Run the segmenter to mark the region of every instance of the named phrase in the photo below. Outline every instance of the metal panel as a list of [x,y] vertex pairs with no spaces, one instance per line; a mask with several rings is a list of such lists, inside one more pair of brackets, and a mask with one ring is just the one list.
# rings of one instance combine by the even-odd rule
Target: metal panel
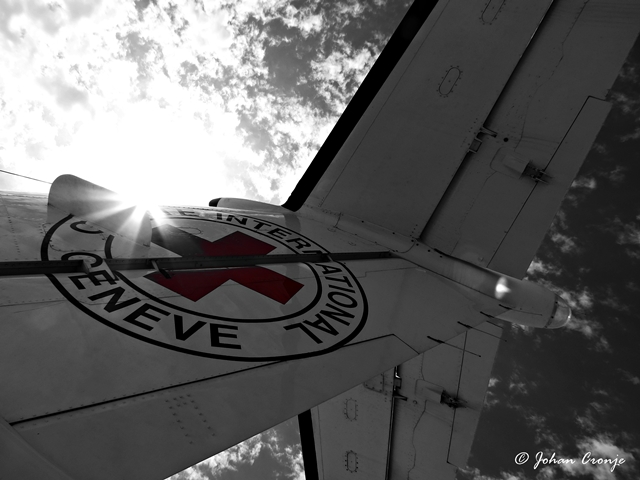
[[[212,244],[239,229],[271,243],[275,255],[290,255],[290,250],[324,250],[303,241],[302,231],[327,246],[340,249],[342,263],[328,262],[331,253],[296,253],[300,259],[318,261],[339,281],[338,270],[349,268],[368,299],[367,322],[347,347],[329,349],[329,355],[312,358],[298,358],[272,363],[245,358],[221,360],[183,354],[108,326],[107,315],[126,316],[140,303],[146,305],[164,286],[148,284],[146,293],[125,290],[118,299],[105,293],[123,288],[126,272],[130,283],[142,282],[141,274],[126,270],[115,273],[108,268],[108,251],[115,255],[114,265],[128,267],[126,257],[148,251],[152,258],[178,254],[169,243],[132,248],[122,236],[112,240],[108,233],[79,219],[60,216],[48,217],[41,197],[34,215],[16,205],[10,218],[26,228],[10,231],[12,240],[32,236],[35,243],[22,253],[48,259],[42,266],[79,267],[81,262],[70,260],[86,256],[102,263],[82,273],[0,279],[2,308],[0,366],[2,414],[39,453],[53,459],[66,471],[83,477],[90,464],[97,478],[144,478],[165,476],[330,397],[417,354],[415,349],[428,349],[466,329],[452,320],[454,315],[473,325],[481,320],[452,287],[400,258],[380,258],[379,246],[294,215],[247,213],[213,210],[187,210],[169,213],[170,221],[184,229],[194,243]],[[389,415],[359,402],[368,395],[380,396],[393,383],[373,380],[360,397],[344,404],[341,415],[352,424],[368,416],[384,416],[388,433]],[[368,475],[379,457],[351,447],[340,454],[346,473]],[[310,273],[297,262],[270,265],[303,283]],[[174,339],[172,320],[153,332],[173,347],[181,345],[177,325]],[[260,341],[259,348],[271,348],[283,334],[265,335],[247,326],[247,334]],[[282,343],[286,349],[305,347],[304,355],[313,353],[314,339],[301,333],[294,344]],[[188,306],[188,301],[170,293],[157,296],[160,300]],[[265,314],[249,302],[235,302],[248,315]],[[316,332],[323,342],[333,337],[330,328]],[[5,462],[3,474],[15,477],[15,466]],[[223,295],[231,296],[237,285],[220,286]],[[181,332],[194,326],[193,320],[185,316]],[[232,269],[235,258],[227,258],[223,263]],[[265,258],[251,257],[244,260],[263,262]],[[255,402],[270,403],[260,410]],[[278,306],[280,313],[292,306]],[[378,450],[386,450],[385,438]],[[142,321],[156,321],[147,315]],[[415,323],[419,331],[406,324]],[[271,237],[280,236],[280,244]]]
[[[447,345],[441,345],[398,366],[398,378],[394,378],[393,369],[312,409],[316,456],[320,480],[333,480],[360,478],[373,479],[406,479],[435,478],[442,480],[455,478],[456,466],[463,467],[466,463],[483,404],[491,370],[500,340],[501,328],[486,322],[450,340]],[[460,407],[454,410],[445,401],[446,396],[460,402]],[[353,406],[349,402],[357,404],[357,414],[353,415]]]
[[568,189],[576,175],[612,105],[607,102],[590,97],[587,102],[551,160],[546,170],[552,178],[548,184],[537,184],[523,207],[519,212],[500,244],[489,265],[493,269],[521,279],[524,276],[532,258],[543,239]]
[[[393,434],[393,457],[390,479],[423,478],[454,479],[456,467],[465,467],[483,403],[491,370],[498,346],[501,328],[485,323],[449,341],[447,345],[442,345],[400,366],[402,381],[401,395],[406,396],[406,400],[398,402]],[[455,409],[443,402],[446,396],[460,402],[462,406]]]
[[[604,118],[605,106],[597,107],[595,97],[603,98],[614,80],[640,28],[640,4],[632,1],[596,0],[588,2],[581,0],[563,0],[553,4],[488,119],[477,143],[477,153],[469,154],[421,236],[424,242],[444,252],[480,265],[490,267],[517,277],[522,276],[586,154]],[[505,237],[515,220],[520,229]]]
[[464,401],[464,408],[456,408],[454,419],[448,457],[448,462],[462,468],[466,467],[484,402],[494,361],[499,347],[502,328],[489,323],[485,323],[467,332],[464,348],[469,353],[464,354],[457,396]]
[[0,451],[2,456],[0,464],[0,479],[5,480],[11,480],[15,478],[19,478],[27,480],[36,480],[40,479],[55,480],[73,480],[67,474],[62,471],[53,463],[44,457],[19,435],[17,431],[10,426],[5,420],[0,417]]
[[2,193],[0,197],[0,246],[0,261],[35,260],[40,260],[39,251],[41,238],[44,234],[44,225],[46,221],[46,197],[38,195],[18,194],[12,194]]
[[308,203],[326,210],[344,213],[403,234],[418,236],[439,201],[503,88],[544,15],[550,2],[506,2],[493,22],[487,24],[481,18],[486,5],[485,0],[452,0],[438,6],[429,18],[315,189]]
[[[312,410],[313,426],[316,443],[316,456],[319,467],[318,471],[320,480],[362,479],[384,480],[391,413],[392,395],[393,390],[392,369],[320,405]],[[377,389],[378,384],[382,390]]]
[[390,479],[406,479],[435,478],[445,480],[454,479],[456,468],[446,462],[454,411],[438,401],[434,401],[434,397],[439,399],[442,391],[451,392],[457,390],[462,353],[459,349],[463,344],[459,336],[449,342],[450,345],[440,345],[424,355],[405,363],[399,367],[402,384],[400,393],[408,399],[397,402],[392,444],[392,459],[390,471]]
[[[263,368],[250,368],[237,374],[191,382],[186,385],[162,389],[102,404],[12,424],[18,433],[36,449],[52,459],[73,478],[155,480],[166,477],[230,446],[332,397],[371,376],[411,357],[415,353],[395,338],[388,337],[343,348],[330,356],[314,357],[273,364]],[[10,478],[19,478],[20,471],[4,469],[0,464],[0,473]]]

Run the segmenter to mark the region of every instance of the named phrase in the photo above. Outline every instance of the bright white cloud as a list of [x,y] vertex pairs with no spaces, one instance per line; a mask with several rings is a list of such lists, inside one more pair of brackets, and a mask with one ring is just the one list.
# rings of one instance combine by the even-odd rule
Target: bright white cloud
[[[577,445],[578,449],[581,453],[580,457],[574,458],[574,462],[562,464],[558,466],[565,474],[572,476],[589,475],[596,480],[614,480],[619,477],[616,473],[635,471],[635,460],[633,451],[627,451],[615,445],[612,439],[604,434],[594,437],[580,440]],[[620,459],[625,462],[619,463]]]
[[[589,288],[585,288],[573,290],[559,287],[546,278],[536,278],[537,282],[545,286],[565,299],[571,308],[573,313],[572,319],[564,328],[571,331],[577,332],[583,335],[588,339],[594,341],[596,350],[610,352],[611,347],[608,341],[603,335],[604,327],[601,322],[592,317],[592,310],[597,300],[593,293]],[[536,330],[529,328],[523,328],[519,326],[512,327],[513,333],[522,332],[527,334],[531,334]]]
[[544,276],[549,275],[558,276],[563,272],[558,266],[543,262],[542,260],[535,256],[527,270],[527,276],[532,276],[539,275]]
[[500,472],[498,477],[486,475],[482,474],[478,468],[468,468],[466,469],[460,469],[459,473],[462,478],[469,480],[525,480],[528,478],[523,474],[514,473],[508,472]]
[[[296,66],[286,64],[278,71],[265,57],[268,48],[280,48],[284,37],[269,35],[268,23],[282,21],[301,46],[304,38],[322,37],[327,18],[314,4],[297,10],[283,1],[252,0],[204,4],[188,0],[150,2],[143,11],[137,11],[133,2],[23,2],[4,0],[0,31],[0,47],[2,107],[0,114],[1,168],[49,181],[63,173],[72,173],[131,195],[132,190],[158,202],[205,204],[211,197],[238,196],[281,202],[291,190],[379,52],[384,38],[376,35],[362,48],[353,49],[339,29],[331,51],[313,50],[309,75],[298,72],[296,78],[287,79]],[[332,23],[348,25],[354,15],[354,4],[332,4]],[[43,187],[4,176],[0,179],[0,188],[36,190]],[[297,56],[279,53],[278,61],[296,61]],[[324,106],[301,95],[318,99],[326,94]],[[290,81],[291,91],[281,90],[283,80]],[[307,94],[300,89],[304,82],[311,82]]]
[[490,377],[484,401],[484,408],[487,409],[493,407],[499,403],[498,396],[495,390],[497,386],[500,381],[498,378]]
[[305,474],[301,448],[297,445],[292,446],[284,441],[280,434],[283,429],[291,429],[291,422],[297,422],[297,418],[293,418],[280,425],[254,436],[171,477],[167,480],[210,480],[223,477],[225,472],[236,471],[248,465],[253,465],[265,451],[279,464],[278,478],[285,478],[289,480],[305,480]]
[[581,176],[583,177],[576,178],[573,182],[571,186],[572,189],[578,188],[581,189],[594,190],[597,186],[597,182],[595,178]]
[[591,310],[595,301],[595,297],[588,287],[576,290],[564,289],[545,279],[541,279],[539,282],[565,299],[571,308],[576,312],[580,314],[584,314]]

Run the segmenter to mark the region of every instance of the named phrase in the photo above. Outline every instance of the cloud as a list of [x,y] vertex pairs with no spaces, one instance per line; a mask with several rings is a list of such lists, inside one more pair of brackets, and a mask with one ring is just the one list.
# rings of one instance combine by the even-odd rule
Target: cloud
[[[612,438],[606,435],[602,434],[594,437],[589,437],[581,439],[577,444],[578,449],[581,453],[581,457],[574,457],[574,463],[564,463],[557,466],[565,473],[570,476],[579,476],[586,475],[597,480],[614,480],[618,477],[615,472],[634,473],[638,474],[635,465],[634,451],[627,451],[620,447],[616,446]],[[625,462],[618,464],[621,459]],[[615,464],[611,462],[617,461]]]
[[560,250],[564,253],[579,253],[581,250],[577,245],[575,237],[571,237],[556,231],[551,234],[550,238],[555,244],[559,246]]
[[617,185],[621,184],[624,180],[626,176],[625,172],[629,169],[622,165],[616,165],[614,169],[606,172],[598,173],[602,176],[614,184]]
[[[3,66],[0,90],[4,92],[0,120],[1,168],[50,181],[61,173],[74,173],[100,184],[106,176],[111,188],[131,194],[131,189],[161,203],[204,204],[212,197],[238,196],[282,203],[316,152],[390,35],[394,24],[388,18],[400,18],[404,6],[373,2],[364,6],[349,2],[313,2],[297,8],[281,0],[252,0],[211,4],[188,0],[168,1],[64,2],[56,5],[36,1],[25,4],[2,0],[3,17],[0,21],[0,61]],[[130,178],[142,164],[152,165],[141,178],[154,177],[134,185]],[[195,134],[182,139],[181,121],[189,124]],[[363,30],[357,26],[365,19],[382,28]],[[15,181],[1,177],[0,188],[17,187]],[[27,190],[38,187],[28,183],[16,188]],[[92,140],[91,150],[86,148],[89,136]],[[157,134],[148,136],[152,125]],[[187,142],[194,140],[197,150]]]
[[508,386],[509,390],[512,394],[525,395],[529,394],[530,390],[534,389],[539,385],[536,381],[532,379],[530,375],[525,378],[520,374],[520,368],[514,367],[510,375],[508,382]]
[[[576,238],[561,232],[569,230],[566,218],[566,212],[561,209],[556,214],[548,234],[552,242],[559,247],[562,253],[580,253],[582,250],[577,244]],[[574,203],[578,202],[575,196],[574,196],[569,199]]]
[[552,232],[559,229],[566,230],[568,227],[567,221],[566,219],[567,215],[565,211],[561,207],[556,213],[551,228]]
[[618,244],[625,245],[629,244],[632,245],[640,245],[640,225],[634,222],[623,224],[619,221],[619,225],[621,229],[618,233],[616,240]]
[[522,325],[515,323],[510,323],[509,325],[511,333],[517,336],[520,332],[528,336],[533,336],[535,333],[536,329],[533,327]]
[[619,78],[625,81],[630,83],[637,84],[640,80],[640,65],[635,65],[631,62],[627,61],[623,66],[619,74]]
[[595,178],[591,177],[586,177],[582,176],[575,179],[572,183],[570,188],[575,189],[581,189],[594,190],[597,186],[597,182]]
[[603,327],[601,323],[595,320],[574,317],[566,326],[566,329],[580,333],[589,339],[595,341],[596,350],[599,351],[610,352],[611,348],[607,339],[602,335]]
[[516,393],[524,395],[528,394],[528,386],[525,382],[520,382],[516,383],[512,382],[509,385],[509,390],[513,391]]
[[585,415],[577,415],[575,419],[576,419],[576,423],[580,426],[582,430],[587,432],[591,432],[595,431],[598,425],[589,412]]
[[61,74],[53,78],[40,80],[42,85],[54,98],[57,104],[67,111],[75,106],[89,107],[88,96],[87,92],[65,79]]
[[628,134],[624,135],[619,138],[621,142],[625,142],[627,141],[640,139],[640,127],[636,127],[634,131]]
[[527,480],[527,478],[524,474],[520,473],[505,472],[505,471],[499,473],[497,477],[495,476],[486,475],[482,474],[478,468],[469,468],[465,469],[459,469],[457,478],[464,480]]
[[593,142],[595,143],[592,146],[592,150],[594,150],[600,154],[603,155],[607,155],[609,152],[607,147],[605,144],[597,142]]
[[584,314],[590,310],[591,310],[594,304],[595,298],[593,294],[587,286],[579,290],[563,289],[552,283],[547,280],[542,280],[539,282],[551,290],[558,294],[567,301],[572,310]]
[[606,292],[603,296],[604,298],[600,299],[599,302],[600,305],[606,306],[614,310],[622,312],[630,312],[630,307],[619,298],[614,292],[613,288],[607,286]]
[[487,409],[493,407],[499,403],[498,396],[495,390],[497,385],[501,381],[495,377],[490,377],[484,401],[484,408]]
[[611,93],[611,99],[615,108],[619,109],[623,114],[628,115],[636,115],[640,107],[640,97],[638,98],[630,96],[627,94],[620,91],[616,91]]
[[260,471],[266,476],[268,474],[267,470],[273,470],[273,478],[280,478],[292,480],[305,480],[304,467],[297,423],[297,416],[273,428],[252,437],[173,476],[169,480],[211,480],[215,478],[222,478],[230,472],[235,472],[241,475],[245,472],[247,467],[255,464],[261,467]]
[[637,92],[633,87],[638,84],[638,75],[640,65],[627,60],[620,73],[616,85],[617,91],[612,91],[610,97],[616,110],[627,116],[633,116],[636,121],[636,127],[630,132],[617,137],[623,142],[637,140],[640,136],[640,128],[637,123],[638,114],[640,113],[640,97]]
[[640,220],[640,215],[637,215],[634,220],[624,220],[617,216],[606,226],[603,229],[612,233],[615,235],[617,244],[630,247],[624,250],[626,254],[632,258],[636,259],[640,259],[640,252],[638,248],[640,245],[640,224],[635,220]]
[[622,369],[619,369],[622,373],[624,379],[634,385],[640,385],[640,377]]
[[546,417],[542,415],[533,412],[525,408],[521,408],[524,419],[528,425],[534,429],[535,435],[535,443],[538,445],[547,445],[556,450],[561,450],[563,446],[562,442],[559,436],[549,428]]
[[640,292],[640,285],[633,281],[628,281],[625,285],[625,287],[629,290],[633,292]]
[[225,471],[230,470],[236,471],[240,465],[246,464],[251,465],[253,464],[266,444],[263,440],[264,433],[255,436],[245,441],[195,465],[169,478],[172,480],[206,480],[215,478]]
[[560,436],[549,427],[549,418],[543,414],[541,414],[533,407],[528,406],[521,402],[514,399],[511,399],[505,403],[507,407],[517,412],[519,418],[523,419],[527,425],[534,433],[534,441],[536,445],[543,445],[561,452],[564,445]]
[[580,176],[573,181],[565,197],[565,202],[570,202],[573,206],[577,206],[579,202],[585,198],[587,194],[593,192],[597,187],[597,180],[593,177]]
[[527,270],[527,277],[534,277],[541,276],[543,277],[548,275],[557,276],[561,275],[563,272],[561,268],[555,265],[548,263],[543,262],[542,260],[535,256]]
[[596,411],[597,413],[602,414],[609,410],[610,408],[609,406],[596,401],[592,401],[589,405],[592,409]]
[[593,400],[586,406],[583,413],[577,414],[575,419],[581,430],[581,432],[592,435],[602,430],[603,426],[606,426],[608,418],[607,414],[611,412],[611,404],[602,402],[606,401],[615,401],[616,399],[611,396],[609,392],[603,390],[595,389],[593,393],[602,397],[601,401]]
[[596,351],[607,352],[611,352],[611,347],[608,341],[602,334],[604,328],[601,322],[593,318],[589,318],[593,308],[596,303],[596,299],[592,291],[587,287],[574,290],[559,287],[547,279],[543,278],[539,278],[535,280],[559,295],[567,301],[572,310],[572,319],[564,328],[567,330],[577,332],[585,336],[587,339],[595,341],[595,347]]

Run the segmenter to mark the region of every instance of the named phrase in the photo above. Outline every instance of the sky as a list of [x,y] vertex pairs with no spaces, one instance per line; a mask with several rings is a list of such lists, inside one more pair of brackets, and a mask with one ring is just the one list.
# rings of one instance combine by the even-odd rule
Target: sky
[[184,471],[172,476],[169,480],[208,480],[212,479],[231,480],[255,480],[286,479],[301,480],[305,479],[297,418],[293,418],[275,427],[253,437]]
[[[406,11],[409,2],[403,0],[335,1],[232,0],[211,2],[178,1],[0,1],[0,169],[48,182],[68,172],[146,203],[206,205],[211,198],[228,196],[261,200],[278,204],[284,202]],[[637,44],[609,96],[614,107],[529,270],[529,278],[560,292],[572,305],[577,318],[564,330],[548,331],[508,327],[498,355],[468,469],[458,477],[467,480],[634,479],[640,477],[640,368],[634,343],[640,332],[635,313],[640,308],[640,190],[636,186],[640,178],[640,48]],[[296,420],[291,420],[172,478],[181,479],[304,479]],[[587,451],[595,457],[625,458],[626,462],[611,472],[608,467],[581,464],[516,465],[514,458],[520,452],[580,460]],[[0,172],[0,190],[48,192],[47,184]]]
[[[274,203],[283,203],[374,61],[406,9],[405,2],[287,2],[279,0],[196,2],[190,0],[166,1],[36,1],[0,0],[0,61],[1,65],[0,161],[1,169],[50,182],[60,174],[71,173],[147,203],[206,205],[214,197],[252,198]],[[0,189],[49,191],[47,185],[4,174],[0,178]]]
[[[489,389],[467,472],[458,478],[478,480],[554,479],[559,478],[608,480],[640,478],[640,361],[636,340],[640,335],[640,326],[637,321],[640,304],[640,188],[640,41],[637,41],[609,95],[613,107],[536,256],[528,272],[529,279],[544,284],[561,293],[571,304],[576,318],[564,329],[552,331],[508,327],[496,360]],[[584,465],[581,460],[588,451],[594,457],[626,459],[612,473],[609,466]],[[547,458],[556,452],[556,458],[575,459],[576,463],[537,465],[533,459],[539,451]],[[522,466],[515,465],[515,455],[527,451],[531,459]]]

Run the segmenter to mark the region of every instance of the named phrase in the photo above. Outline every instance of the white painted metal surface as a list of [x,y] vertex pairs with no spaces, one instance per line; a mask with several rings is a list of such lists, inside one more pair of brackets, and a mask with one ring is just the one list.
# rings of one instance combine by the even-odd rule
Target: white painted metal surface
[[[294,214],[243,212],[220,209],[165,209],[166,217],[152,219],[151,247],[145,247],[77,217],[44,208],[45,198],[30,198],[24,209],[23,197],[5,197],[12,230],[5,234],[13,260],[40,258],[44,263],[85,257],[92,267],[86,272],[0,278],[2,321],[0,325],[0,365],[2,418],[40,454],[72,477],[80,478],[90,465],[97,478],[155,478],[169,474],[325,400],[469,328],[443,319],[446,312],[475,326],[484,320],[465,296],[417,265],[399,258],[331,262],[273,264],[253,267],[249,281],[233,276],[247,267],[214,270],[225,275],[225,282],[211,285],[197,277],[192,283],[188,274],[202,275],[203,271],[171,272],[171,279],[163,279],[157,270],[110,271],[104,258],[146,254],[154,257],[254,253],[254,248],[272,254],[315,251],[346,252],[378,251],[381,247]],[[258,281],[264,270],[284,284],[288,299],[280,298]],[[3,463],[3,475],[15,475],[15,465]],[[206,283],[210,288],[202,298],[192,295]],[[234,241],[219,252],[215,249],[231,235]],[[41,245],[21,241],[36,236]],[[298,282],[292,291],[285,282]]]
[[551,1],[519,2],[506,2],[492,23],[481,19],[487,3],[483,0],[452,0],[440,2],[420,31],[310,197],[308,205],[349,215],[404,235],[418,237],[455,174],[476,134],[483,124],[539,24],[544,16]]
[[393,370],[389,370],[313,409],[312,414],[319,480],[361,479],[384,480],[387,455],[387,441],[390,428],[393,387]]
[[[389,371],[322,404],[312,410],[317,458],[320,480],[434,478],[439,480],[454,479],[456,468],[465,466],[483,405],[492,366],[500,341],[501,329],[489,323],[485,323],[449,341],[449,345],[441,345],[399,366],[394,399],[394,370]],[[455,409],[443,403],[443,394],[459,399],[461,406]],[[358,414],[355,419],[347,417],[349,401],[356,402]],[[348,460],[349,454],[357,460],[356,468],[351,468]]]
[[[243,208],[168,208],[164,217],[136,216],[143,230],[107,223],[96,211],[98,187],[78,188],[66,199],[64,189],[54,189],[49,209],[45,196],[3,195],[0,222],[0,260],[54,262],[87,259],[86,272],[15,275],[0,278],[0,446],[1,477],[71,478],[161,478],[337,395],[399,364],[403,383],[392,430],[391,478],[422,474],[447,479],[466,461],[497,342],[492,326],[479,327],[488,317],[505,313],[497,298],[423,263],[413,254],[432,243],[455,257],[516,275],[531,258],[535,241],[525,242],[523,253],[517,251],[524,237],[539,238],[587,148],[583,138],[592,138],[607,110],[601,100],[587,100],[585,95],[601,95],[615,75],[640,25],[640,9],[635,3],[598,0],[584,6],[571,0],[558,1],[540,31],[545,32],[522,57],[550,2],[451,1],[439,3],[313,193],[308,206],[296,213],[233,200],[219,204]],[[105,258],[304,254],[320,251],[323,261],[279,263],[172,272],[157,269],[110,271]],[[383,432],[345,451],[343,467],[352,474],[380,471],[363,461],[389,445],[384,426],[366,423],[364,430]],[[388,411],[377,404],[386,394],[368,392],[361,392],[342,412],[353,425],[359,413]],[[574,86],[571,71],[592,61],[602,73],[594,84],[581,80]],[[374,253],[382,251],[402,253],[393,257],[335,261],[331,253]],[[521,176],[530,174],[550,184],[523,188]],[[480,160],[477,167],[459,167],[468,149]],[[330,421],[323,420],[322,441],[333,447]],[[497,199],[518,206],[491,211]],[[541,66],[541,78],[531,79],[525,71]],[[582,47],[596,48],[605,45],[595,58]],[[617,37],[613,43],[597,40],[604,35]],[[480,363],[471,353],[486,350]],[[28,461],[34,470],[21,470],[22,461]],[[496,279],[480,268],[481,279]],[[422,229],[436,208],[432,223]],[[453,408],[461,400],[467,408]]]
[[151,229],[149,213],[139,209],[134,204],[125,202],[113,192],[72,175],[62,175],[53,182],[48,198],[48,205],[82,218],[119,235],[127,238],[138,244],[150,246]]
[[[640,3],[632,1],[602,0],[585,2],[581,0],[555,1],[485,123],[486,133],[480,135],[477,152],[467,157],[421,236],[424,242],[444,252],[519,278],[523,276],[559,206],[593,142],[609,110],[609,105],[604,99],[640,29]],[[543,181],[536,181],[530,176],[534,170],[525,171],[526,165],[545,172]]]

